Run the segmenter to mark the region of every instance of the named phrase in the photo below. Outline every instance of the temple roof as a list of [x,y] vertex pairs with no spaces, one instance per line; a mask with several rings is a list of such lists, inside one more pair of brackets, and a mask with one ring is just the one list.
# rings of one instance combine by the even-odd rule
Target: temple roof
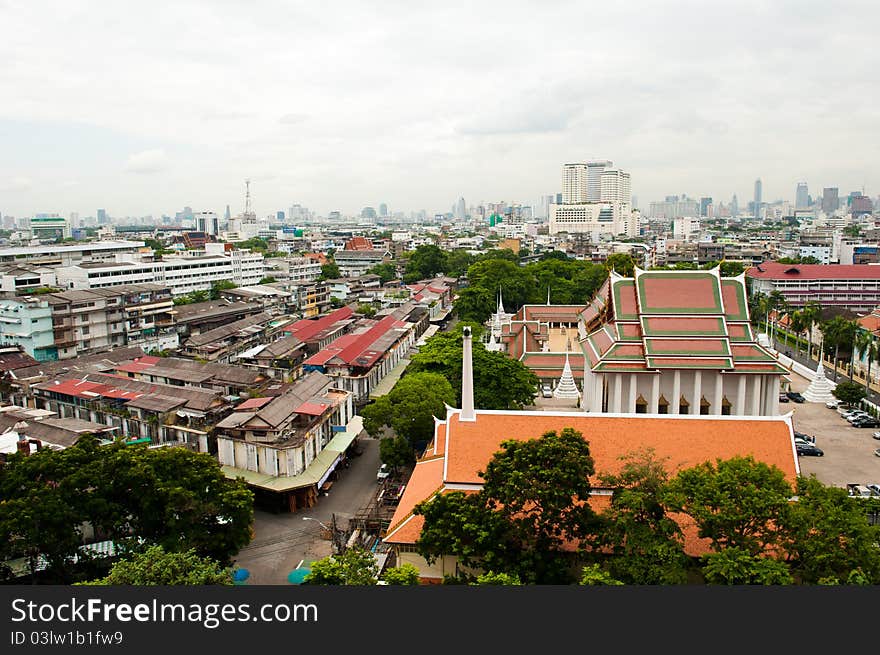
[[580,314],[580,344],[593,371],[642,371],[672,368],[716,370],[755,373],[786,373],[773,356],[756,342],[750,325],[744,275],[731,278],[722,278],[718,267],[710,270],[692,271],[643,271],[637,268],[633,278],[624,278],[612,272],[608,281]]

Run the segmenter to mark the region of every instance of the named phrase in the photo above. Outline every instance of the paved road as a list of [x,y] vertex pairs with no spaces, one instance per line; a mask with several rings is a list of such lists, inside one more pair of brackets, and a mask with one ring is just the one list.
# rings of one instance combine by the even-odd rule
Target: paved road
[[[780,411],[784,413],[791,411],[794,429],[815,436],[817,446],[825,452],[823,457],[803,456],[798,458],[802,475],[815,474],[816,478],[825,484],[842,487],[849,483],[869,483],[880,482],[880,457],[873,456],[873,450],[880,447],[880,441],[872,438],[874,430],[869,428],[854,428],[841,417],[835,410],[827,408],[823,403],[780,403]],[[793,372],[789,376],[792,381],[792,390],[802,392],[808,387],[810,381]]]
[[287,575],[303,560],[303,565],[331,554],[332,546],[320,523],[329,526],[334,513],[340,527],[347,528],[347,519],[354,515],[377,491],[376,472],[379,465],[378,440],[362,436],[359,441],[364,451],[362,455],[352,459],[350,468],[341,470],[340,475],[327,496],[322,496],[315,507],[294,513],[275,513],[259,510],[255,511],[254,540],[237,555],[236,565],[247,569],[251,572],[247,584],[287,584]]

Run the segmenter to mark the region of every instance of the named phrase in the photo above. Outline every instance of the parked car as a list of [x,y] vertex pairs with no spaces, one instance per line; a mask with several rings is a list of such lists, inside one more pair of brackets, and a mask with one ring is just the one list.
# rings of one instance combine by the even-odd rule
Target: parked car
[[805,399],[800,393],[796,392],[789,392],[786,394],[790,400],[796,403],[804,403]]
[[872,433],[872,437],[875,439],[880,440],[880,431],[879,431]]
[[794,433],[795,440],[799,439],[803,441],[811,443],[815,443],[816,439],[815,436],[809,435],[805,433],[795,430]]
[[880,420],[876,419],[872,417],[863,417],[855,420],[851,423],[854,427],[865,428],[876,428],[880,427]]
[[862,497],[869,497],[873,494],[870,489],[863,485],[855,483],[850,483],[846,485],[849,496]]
[[839,401],[835,400],[831,400],[831,401],[826,402],[826,407],[831,409],[835,409],[840,405]]
[[783,393],[779,395],[779,402],[782,403],[788,403],[791,401],[790,400],[787,395]]
[[541,393],[542,397],[547,398],[552,398],[553,396],[552,390],[550,386],[544,383],[541,387]]
[[389,468],[387,464],[382,464],[378,470],[377,475],[377,481],[380,482],[385,479],[389,477],[390,473]]
[[866,486],[871,492],[874,496],[880,496],[880,484],[874,483],[872,484],[867,484]]
[[813,444],[796,444],[796,452],[798,456],[823,456],[824,452]]
[[856,420],[862,418],[870,418],[869,414],[861,410],[857,410],[848,414],[844,415],[845,420],[851,423]]
[[879,448],[874,451],[874,455],[880,457],[880,448]]

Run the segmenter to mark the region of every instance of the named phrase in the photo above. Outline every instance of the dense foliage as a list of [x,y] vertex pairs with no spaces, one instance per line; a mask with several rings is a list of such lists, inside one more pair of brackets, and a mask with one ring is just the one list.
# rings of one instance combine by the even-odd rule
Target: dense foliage
[[44,449],[28,456],[10,455],[0,471],[0,560],[24,557],[33,575],[41,558],[46,559],[48,579],[64,583],[80,578],[81,566],[72,562],[82,542],[82,525],[91,525],[99,536],[115,541],[120,550],[132,549],[141,544],[160,545],[168,552],[194,551],[199,555],[225,563],[250,540],[253,515],[253,494],[242,480],[227,480],[214,457],[181,448],[148,449],[143,445],[112,444],[101,446],[94,437],[82,436],[76,445],[61,451]]
[[214,560],[199,556],[193,549],[183,552],[166,552],[162,546],[154,545],[141,552],[132,553],[115,563],[106,577],[87,583],[94,585],[168,586],[185,585],[232,585],[231,570],[222,566]]

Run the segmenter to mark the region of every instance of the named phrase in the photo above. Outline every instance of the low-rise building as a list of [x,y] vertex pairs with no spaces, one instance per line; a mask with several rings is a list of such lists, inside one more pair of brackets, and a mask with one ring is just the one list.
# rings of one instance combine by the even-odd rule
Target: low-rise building
[[38,361],[49,361],[57,359],[52,316],[52,309],[47,299],[43,296],[7,296],[0,299],[0,343],[19,346],[31,357]]
[[751,293],[768,295],[774,291],[780,291],[789,307],[800,308],[812,300],[825,307],[844,308],[855,312],[868,313],[880,304],[880,265],[866,264],[841,265],[799,264],[783,264],[776,262],[764,262],[747,270],[746,274],[751,280]]
[[335,387],[331,379],[319,373],[312,372],[276,396],[251,398],[241,403],[216,426],[218,458],[225,474],[233,478],[244,478],[257,495],[257,500],[276,509],[290,511],[315,506],[320,491],[332,482],[331,477],[346,457],[346,453],[360,432],[360,421],[355,421],[351,394]]
[[275,317],[265,311],[257,314],[229,323],[199,334],[192,335],[183,343],[182,350],[183,354],[201,361],[226,363],[230,362],[232,357],[272,337],[269,328]]

